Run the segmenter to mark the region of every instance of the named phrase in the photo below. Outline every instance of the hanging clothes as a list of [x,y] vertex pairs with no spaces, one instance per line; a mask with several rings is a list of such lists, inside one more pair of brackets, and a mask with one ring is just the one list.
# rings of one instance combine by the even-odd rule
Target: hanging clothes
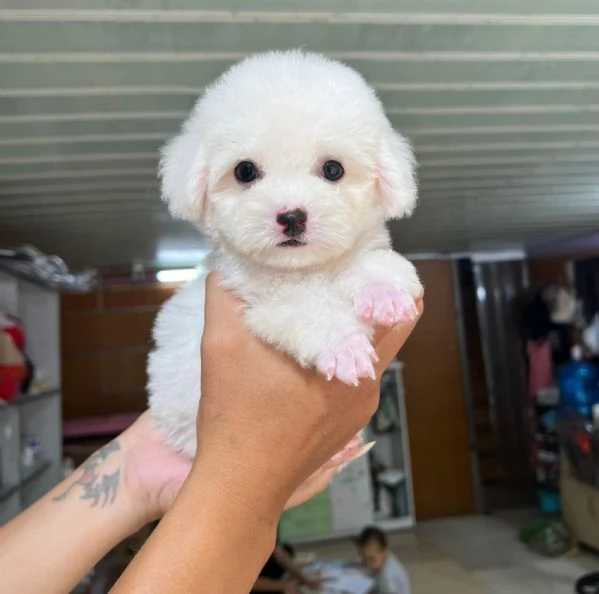
[[531,341],[546,340],[553,329],[554,325],[551,319],[550,310],[542,295],[542,291],[538,290],[524,311],[524,324],[527,336]]
[[574,269],[576,290],[577,296],[582,302],[584,316],[587,323],[591,323],[594,317],[599,311],[599,258],[592,258],[590,259],[578,261],[574,263]]
[[[558,320],[567,318],[571,312],[571,303],[568,298],[570,294],[562,295],[560,302],[564,306],[556,312],[547,302],[546,297],[550,291],[546,289],[539,289],[525,308],[523,320],[527,339],[532,342],[545,341],[549,342],[554,367],[570,360],[570,334],[568,324],[557,323],[551,318],[555,317]],[[555,302],[560,290],[556,288],[553,292]]]
[[563,287],[559,287],[556,291],[551,313],[551,321],[555,324],[573,324],[576,315],[577,307],[576,300],[571,292]]
[[549,340],[543,340],[541,341],[529,341],[527,346],[529,362],[529,394],[530,398],[536,401],[539,391],[544,388],[551,387],[554,383],[554,374],[552,358],[552,350]]
[[584,344],[593,356],[599,356],[599,314],[596,314],[593,319],[590,325],[585,328],[583,332],[582,337]]

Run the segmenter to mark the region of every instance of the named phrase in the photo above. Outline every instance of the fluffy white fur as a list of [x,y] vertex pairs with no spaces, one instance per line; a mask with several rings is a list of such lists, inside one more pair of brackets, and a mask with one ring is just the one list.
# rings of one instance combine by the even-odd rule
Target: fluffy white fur
[[[357,72],[342,64],[314,54],[292,51],[253,56],[231,68],[200,97],[179,135],[164,147],[160,168],[163,196],[174,216],[193,222],[216,246],[211,258],[211,267],[219,271],[224,285],[246,301],[246,322],[253,333],[294,357],[302,366],[314,366],[325,375],[352,384],[373,374],[374,353],[370,343],[375,325],[394,325],[415,317],[414,299],[422,289],[413,265],[392,250],[385,221],[411,214],[417,195],[414,158],[408,142],[393,130],[374,92]],[[148,358],[150,404],[155,419],[174,448],[192,456],[196,450],[195,419],[200,393],[199,351],[204,312],[204,277],[184,286],[159,312],[154,331],[155,349]],[[276,220],[278,212],[303,209],[308,217],[299,248],[280,245],[288,238]],[[238,182],[233,171],[241,161],[253,161],[261,175],[249,185]],[[321,172],[324,162],[333,159],[341,163],[346,174],[337,182],[328,181]]]

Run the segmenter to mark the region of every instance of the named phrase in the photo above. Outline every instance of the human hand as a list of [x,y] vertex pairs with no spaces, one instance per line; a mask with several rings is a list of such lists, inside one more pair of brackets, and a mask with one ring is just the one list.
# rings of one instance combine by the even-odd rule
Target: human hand
[[363,446],[359,438],[356,435],[349,444],[344,447],[343,451],[337,454],[317,470],[299,485],[285,505],[285,509],[289,509],[300,505],[312,498],[326,488],[342,466],[350,463],[363,455],[369,448],[369,446]]
[[165,444],[162,436],[153,423],[150,412],[146,410],[119,438],[123,457],[122,470],[125,493],[130,497],[147,522],[161,518],[170,508],[191,469],[191,461],[169,449]]
[[295,583],[291,582],[285,582],[285,583],[283,587],[282,594],[301,594],[301,590],[300,589]]
[[[124,488],[136,502],[137,509],[142,510],[147,521],[158,519],[170,508],[191,469],[191,461],[168,448],[159,432],[153,423],[150,412],[146,411],[119,437],[123,456]],[[285,507],[290,508],[300,505],[326,488],[342,464],[348,463],[359,450],[359,444],[353,448],[349,448],[345,457],[320,468],[305,480],[294,492]]]
[[217,279],[213,273],[207,278],[205,325],[201,348],[202,364],[202,396],[198,420],[198,453],[195,464],[203,466],[203,476],[213,476],[222,489],[234,490],[239,497],[257,496],[261,503],[280,513],[285,506],[297,505],[324,488],[336,470],[330,467],[317,471],[338,452],[366,425],[378,406],[380,376],[395,356],[416,324],[379,332],[373,342],[380,361],[376,367],[377,381],[364,380],[358,387],[348,386],[336,381],[329,382],[314,370],[303,369],[292,359],[252,335],[246,328],[243,317],[243,304],[218,285]]
[[[120,436],[124,486],[125,492],[133,498],[137,509],[142,511],[147,522],[161,518],[170,508],[191,469],[191,461],[168,448],[158,430],[153,424],[150,412],[146,411]],[[305,480],[294,492],[285,507],[290,508],[300,505],[326,488],[342,464],[347,463],[359,449],[357,445],[354,451],[350,448],[346,457],[320,468]]]
[[308,578],[303,581],[303,585],[304,585],[311,590],[315,591],[319,591],[320,590],[323,583],[323,581],[316,578]]

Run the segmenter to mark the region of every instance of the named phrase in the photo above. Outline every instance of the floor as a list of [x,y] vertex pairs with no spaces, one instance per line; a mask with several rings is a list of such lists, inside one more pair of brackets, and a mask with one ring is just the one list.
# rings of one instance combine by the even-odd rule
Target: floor
[[[517,540],[520,516],[508,514],[502,517],[471,517],[442,520],[421,524],[412,532],[390,534],[391,548],[408,569],[414,594],[573,594],[575,580],[589,571],[599,571],[599,558],[583,552],[575,552],[558,559],[548,559],[531,552]],[[314,552],[321,558],[352,559],[355,555],[355,550],[351,542],[337,542],[311,546],[304,549]]]

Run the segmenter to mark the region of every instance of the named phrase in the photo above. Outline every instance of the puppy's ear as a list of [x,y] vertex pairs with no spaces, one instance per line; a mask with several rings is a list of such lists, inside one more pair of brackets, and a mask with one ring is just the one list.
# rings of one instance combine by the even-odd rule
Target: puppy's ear
[[409,142],[402,136],[389,128],[382,143],[377,164],[377,188],[379,197],[387,219],[392,219],[411,215],[417,201],[416,161]]
[[207,161],[203,152],[200,140],[197,135],[184,128],[181,134],[170,141],[162,148],[159,169],[159,176],[162,182],[162,198],[167,204],[171,213],[174,217],[188,220],[197,223],[201,222],[204,211],[208,186],[208,178]]

